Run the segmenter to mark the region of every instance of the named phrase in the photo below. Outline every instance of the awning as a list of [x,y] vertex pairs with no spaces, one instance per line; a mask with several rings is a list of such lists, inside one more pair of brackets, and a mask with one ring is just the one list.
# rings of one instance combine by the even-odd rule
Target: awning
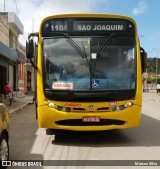
[[15,50],[8,47],[1,42],[0,43],[0,55],[2,55],[8,59],[13,61],[16,62],[17,62],[18,56],[17,57],[17,52]]

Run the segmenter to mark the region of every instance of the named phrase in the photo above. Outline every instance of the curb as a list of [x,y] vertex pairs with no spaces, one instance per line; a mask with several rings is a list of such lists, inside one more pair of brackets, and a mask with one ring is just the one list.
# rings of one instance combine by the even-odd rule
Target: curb
[[12,114],[17,111],[22,109],[30,103],[25,103],[21,105],[10,110],[8,109],[9,114]]
[[142,99],[145,101],[153,101],[160,102],[160,100],[158,100],[151,98],[147,98],[149,99]]

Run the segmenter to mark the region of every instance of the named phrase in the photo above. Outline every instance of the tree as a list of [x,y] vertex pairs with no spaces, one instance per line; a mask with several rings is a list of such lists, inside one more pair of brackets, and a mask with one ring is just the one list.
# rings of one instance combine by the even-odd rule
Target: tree
[[[155,74],[156,72],[156,58],[147,58],[147,71],[150,75],[150,73]],[[158,63],[157,70],[157,74],[160,74],[160,60],[158,57]]]

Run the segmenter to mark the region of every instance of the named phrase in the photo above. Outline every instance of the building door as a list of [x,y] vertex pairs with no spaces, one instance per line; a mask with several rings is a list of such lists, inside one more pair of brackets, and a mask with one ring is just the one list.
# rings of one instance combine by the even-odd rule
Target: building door
[[4,92],[4,86],[6,82],[6,67],[0,65],[0,94],[3,94]]
[[29,71],[27,71],[27,92],[30,91],[31,91],[31,72]]

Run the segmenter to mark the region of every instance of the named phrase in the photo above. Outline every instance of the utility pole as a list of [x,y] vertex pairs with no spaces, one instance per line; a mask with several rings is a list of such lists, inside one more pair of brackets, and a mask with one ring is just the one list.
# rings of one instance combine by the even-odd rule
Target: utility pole
[[[35,91],[35,70],[36,69],[32,68],[31,77],[32,81],[31,82],[31,91]],[[34,32],[34,25],[35,23],[34,18],[32,18],[32,32]],[[36,51],[36,44],[35,46],[35,53]],[[35,59],[34,57],[34,61],[35,63]],[[33,39],[34,41],[34,36]]]
[[34,18],[32,18],[32,32],[34,32]]
[[5,11],[5,0],[4,1],[4,13]]
[[158,49],[154,48],[152,49],[155,50],[157,54],[156,59],[156,86],[157,84],[157,80],[158,68]]

